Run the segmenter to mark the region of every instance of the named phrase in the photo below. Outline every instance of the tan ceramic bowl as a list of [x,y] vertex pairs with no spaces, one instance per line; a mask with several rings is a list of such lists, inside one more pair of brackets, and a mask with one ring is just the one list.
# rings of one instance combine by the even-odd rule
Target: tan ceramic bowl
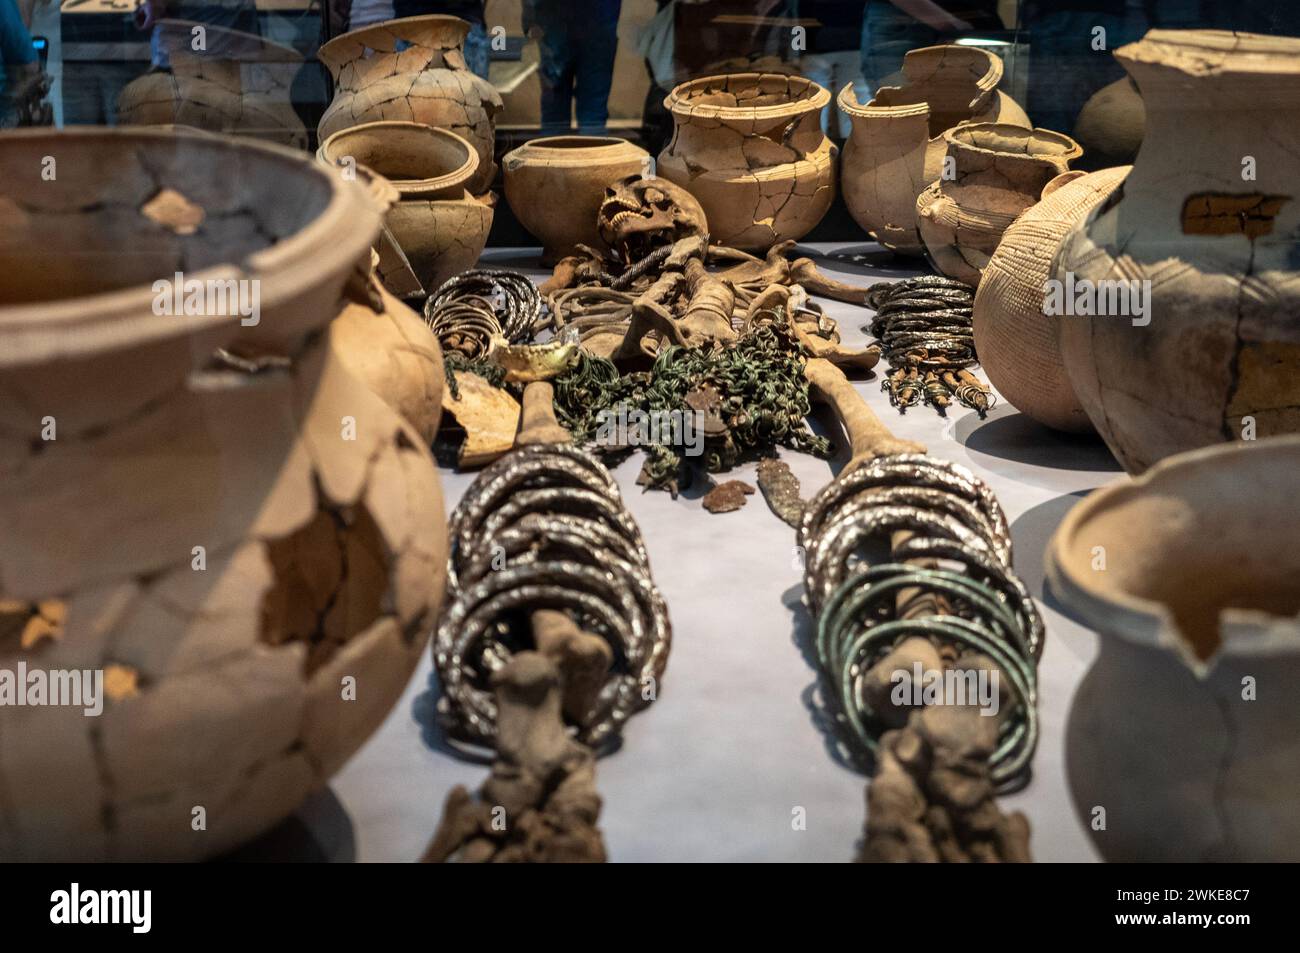
[[620,138],[565,135],[534,140],[508,153],[503,159],[505,195],[518,220],[544,244],[544,261],[553,262],[571,252],[578,243],[601,249],[604,245],[597,229],[597,215],[607,187],[628,175],[649,171],[649,153]]

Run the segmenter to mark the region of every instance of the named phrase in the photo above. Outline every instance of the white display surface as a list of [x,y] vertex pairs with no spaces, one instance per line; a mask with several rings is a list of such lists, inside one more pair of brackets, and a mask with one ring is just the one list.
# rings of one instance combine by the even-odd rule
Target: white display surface
[[[644,491],[634,483],[643,458],[638,453],[614,471],[629,508],[643,531],[655,579],[668,605],[673,631],[672,651],[657,703],[630,719],[622,748],[599,762],[597,782],[605,804],[600,822],[611,861],[849,861],[864,829],[866,778],[837,761],[809,703],[818,679],[803,649],[807,627],[793,530],[774,516],[758,493],[738,512],[716,515],[702,509],[699,486],[674,499],[666,492]],[[1097,650],[1096,635],[1064,616],[1044,587],[1043,555],[1048,539],[1069,508],[1094,487],[1125,477],[1100,440],[1055,435],[1000,402],[982,422],[974,412],[954,405],[945,419],[924,405],[899,414],[881,391],[883,360],[874,377],[856,382],[857,389],[896,435],[925,443],[931,454],[966,465],[991,485],[1011,521],[1016,568],[1043,611],[1048,636],[1039,668],[1040,737],[1029,787],[1001,804],[1025,812],[1032,826],[1031,850],[1038,862],[1099,859],[1069,795],[1065,773],[1065,728],[1074,693]],[[433,714],[436,685],[428,652],[383,727],[291,825],[311,836],[294,838],[279,830],[248,850],[251,856],[295,854],[367,861],[410,861],[419,858],[437,825],[444,799],[453,785],[479,786],[487,766],[465,761],[444,744]],[[802,247],[829,276],[863,285],[912,275],[876,245],[840,244]],[[843,450],[831,462],[782,450],[807,499],[848,459]],[[823,300],[847,344],[866,342],[870,310]],[[544,277],[531,251],[495,249],[485,253],[479,267],[507,267]],[[448,514],[476,474],[441,472]],[[756,484],[753,462],[723,476]],[[807,828],[795,829],[794,816],[802,807]],[[309,850],[288,843],[311,840]]]

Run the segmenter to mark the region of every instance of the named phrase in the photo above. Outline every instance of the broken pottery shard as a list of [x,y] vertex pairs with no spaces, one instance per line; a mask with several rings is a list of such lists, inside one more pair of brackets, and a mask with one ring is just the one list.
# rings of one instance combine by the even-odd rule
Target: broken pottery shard
[[506,391],[493,386],[481,376],[462,370],[456,375],[459,397],[453,399],[448,388],[443,395],[443,410],[454,418],[465,431],[466,437],[457,457],[459,466],[469,468],[485,465],[510,450],[513,445],[521,411],[519,403]]
[[769,458],[760,461],[757,468],[757,480],[758,486],[772,511],[780,520],[798,529],[801,523],[805,503],[800,496],[800,483],[784,461],[774,458]]
[[1029,824],[1022,813],[1001,813],[994,799],[989,757],[997,742],[997,719],[983,717],[978,709],[964,706],[932,706],[913,713],[905,727],[885,733],[881,742],[877,772],[867,792],[868,816],[860,862],[1029,862]]
[[703,498],[702,503],[705,509],[712,513],[725,513],[737,510],[745,505],[747,497],[755,492],[754,488],[745,482],[737,480],[731,480],[717,485]]
[[595,757],[590,749],[570,738],[561,716],[562,700],[561,675],[555,664],[540,652],[519,652],[492,676],[498,706],[497,757],[490,776],[474,798],[462,788],[455,788],[446,800],[441,824],[423,858],[427,862],[603,862],[606,858],[602,835],[596,826],[601,803],[595,788]]

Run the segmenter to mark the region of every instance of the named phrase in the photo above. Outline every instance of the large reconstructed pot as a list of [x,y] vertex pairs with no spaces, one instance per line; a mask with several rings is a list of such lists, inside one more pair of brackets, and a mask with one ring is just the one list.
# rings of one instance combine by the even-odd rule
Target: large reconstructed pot
[[1300,430],[1300,283],[1297,279],[1300,203],[1293,198],[1300,175],[1300,39],[1211,31],[1151,31],[1142,41],[1119,48],[1115,54],[1142,90],[1147,122],[1139,155],[1122,189],[1096,210],[1065,240],[1052,273],[1057,280],[1103,282],[1148,306],[1141,323],[1113,313],[1063,318],[1060,339],[1064,363],[1083,408],[1126,470],[1138,473],[1168,454],[1244,436],[1270,436]]
[[830,101],[830,93],[806,78],[769,73],[738,73],[699,79],[677,86],[664,101],[676,124],[672,140],[658,158],[658,174],[688,190],[704,207],[713,242],[759,252],[782,240],[802,238],[822,219],[835,197],[837,148],[822,132],[819,113]]
[[320,46],[319,57],[333,75],[336,95],[317,126],[321,143],[338,130],[377,120],[405,120],[450,130],[469,142],[479,157],[479,165],[467,188],[476,195],[488,190],[496,171],[494,159],[494,119],[504,104],[494,87],[466,67],[462,47],[470,25],[457,17],[430,15],[388,21],[346,33]]
[[1042,200],[1023,212],[1006,231],[984,270],[974,302],[972,325],[980,364],[998,393],[1026,416],[1049,427],[1067,432],[1090,433],[1094,429],[1073,391],[1060,356],[1058,333],[1063,316],[1045,314],[1046,289],[1054,257],[1063,239],[1087,213],[1107,199],[1122,183],[1130,167],[1124,166],[1092,173],[1070,172],[1057,177],[1046,185]]
[[[170,71],[151,71],[133,80],[120,91],[117,102],[118,122],[123,125],[184,125],[208,131],[250,136],[298,148],[307,148],[307,132],[291,103],[290,90],[304,60],[296,50],[254,34],[184,20],[166,19],[158,22],[160,43],[168,58]],[[202,29],[203,48],[196,51],[194,29]]]
[[944,44],[907,52],[902,67],[903,84],[897,87],[881,87],[865,106],[856,99],[852,84],[847,84],[837,97],[840,110],[850,117],[852,129],[841,159],[840,181],[846,206],[857,223],[886,247],[902,254],[923,255],[924,246],[917,228],[916,201],[921,192],[940,177],[947,146],[943,133],[964,122],[987,122],[1031,127],[1022,108],[997,88],[1003,74],[1002,59],[980,48]]
[[1300,493],[1300,437],[1291,436],[1201,449],[1165,459],[1139,478],[1096,491],[1069,513],[1049,546],[1048,572],[1054,592],[1100,635],[1100,654],[1078,689],[1068,721],[1066,765],[1076,809],[1102,855],[1110,861],[1300,861],[1300,759],[1296,755],[1300,728],[1300,551],[1288,515]]
[[0,400],[0,669],[105,672],[105,702],[97,718],[76,707],[0,707],[0,857],[7,859],[193,859],[218,854],[270,828],[331,777],[380,723],[408,680],[442,596],[446,529],[436,470],[414,431],[344,369],[321,331],[340,310],[345,289],[368,264],[380,214],[363,192],[297,152],[248,140],[152,130],[11,131],[0,140],[0,200],[8,227],[1,231]]
[[480,161],[472,146],[454,132],[405,121],[379,121],[341,129],[323,142],[317,154],[328,164],[345,167],[364,166],[391,182],[400,196],[385,215],[385,223],[426,292],[431,293],[447,279],[475,265],[487,241],[494,215],[490,194],[482,201],[466,190],[476,179]]
[[1054,178],[1068,170],[1069,162],[1082,152],[1070,137],[1046,130],[1002,124],[980,123],[959,126],[944,133],[950,167],[917,198],[916,211],[920,234],[930,258],[943,274],[976,287],[984,270],[1008,227],[1022,212],[1038,202],[1045,187]]
[[503,160],[504,189],[507,200],[519,221],[544,244],[543,263],[552,264],[581,244],[600,249],[605,247],[597,226],[597,216],[608,186],[630,175],[649,172],[651,163],[647,151],[622,139],[610,137],[558,136],[533,140],[508,153]]

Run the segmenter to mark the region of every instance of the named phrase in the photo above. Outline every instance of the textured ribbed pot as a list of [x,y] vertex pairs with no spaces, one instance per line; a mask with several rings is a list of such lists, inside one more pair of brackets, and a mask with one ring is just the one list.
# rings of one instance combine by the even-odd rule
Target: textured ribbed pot
[[552,264],[580,244],[604,249],[597,227],[597,215],[607,187],[626,176],[647,171],[650,165],[648,152],[622,139],[605,137],[560,136],[533,140],[507,154],[503,160],[504,185],[506,198],[519,221],[544,244],[543,263]]
[[1152,31],[1142,40],[1115,51],[1144,94],[1147,128],[1139,156],[1122,190],[1095,211],[1064,241],[1052,274],[1061,280],[1108,282],[1128,299],[1142,294],[1147,311],[1142,325],[1108,307],[1100,316],[1077,315],[1061,320],[1061,354],[1081,404],[1126,471],[1139,472],[1168,454],[1244,436],[1267,436],[1300,431],[1300,244],[1300,203],[1294,198],[1300,178],[1300,39],[1207,31]]
[[1074,394],[1061,359],[1058,338],[1059,323],[1066,318],[1044,314],[1045,293],[1053,259],[1063,239],[1087,213],[1107,199],[1122,183],[1130,167],[1120,167],[1089,174],[1071,171],[1055,178],[1045,187],[1042,200],[1027,210],[1008,228],[985,269],[974,301],[973,324],[976,348],[982,368],[1001,396],[1025,415],[1049,427],[1067,432],[1088,433],[1094,429]]
[[[1049,546],[1048,570],[1054,592],[1100,635],[1100,654],[1076,693],[1067,728],[1066,764],[1075,807],[1102,855],[1112,861],[1300,861],[1300,759],[1296,754],[1300,730],[1300,548],[1282,514],[1293,512],[1300,489],[1300,438],[1292,436],[1203,449],[1165,459],[1139,478],[1096,491],[1069,513]],[[1101,808],[1105,830],[1095,827]]]
[[[88,718],[81,707],[0,705],[0,857],[7,859],[194,859],[220,853],[270,828],[330,778],[380,723],[405,686],[441,600],[446,533],[436,471],[414,431],[344,369],[321,330],[341,309],[344,290],[367,267],[380,216],[363,191],[296,152],[254,141],[156,130],[11,131],[0,142],[0,195],[8,226],[1,232],[0,401],[0,670],[103,671],[103,714]],[[206,830],[194,831],[194,806],[203,806]],[[178,311],[172,287],[179,271],[183,298]],[[57,176],[43,176],[48,155],[57,159]]]
[[328,164],[345,167],[348,161],[367,168],[391,182],[401,197],[385,214],[385,222],[426,292],[431,293],[448,278],[475,265],[486,243],[494,215],[491,199],[480,200],[466,190],[477,177],[478,157],[470,143],[451,131],[405,121],[381,121],[354,126],[331,135],[317,153]]
[[488,189],[495,174],[494,149],[494,118],[504,104],[494,88],[466,67],[462,48],[470,24],[451,16],[431,15],[393,20],[356,30],[335,38],[320,47],[319,57],[333,75],[336,95],[319,122],[318,133],[322,142],[339,130],[375,120],[405,120],[452,131],[470,143],[479,158],[479,167],[467,187],[476,195]]
[[930,258],[942,273],[975,287],[1007,228],[1024,210],[1037,203],[1046,184],[1068,169],[1068,163],[1082,152],[1070,137],[1046,130],[999,124],[969,124],[945,131],[952,178],[940,177],[922,192],[915,203],[919,230]]
[[702,78],[680,85],[664,100],[676,123],[673,138],[658,159],[658,174],[690,191],[705,210],[713,242],[750,250],[764,250],[779,241],[802,238],[822,219],[834,199],[836,184],[835,160],[838,150],[820,129],[820,111],[830,102],[829,92],[803,77],[776,74],[742,73]]
[[855,221],[884,246],[902,254],[922,255],[925,249],[916,225],[916,201],[922,190],[940,177],[947,144],[942,134],[963,122],[992,122],[1027,127],[1031,126],[1022,108],[997,88],[1003,74],[1002,59],[981,49],[949,44],[910,51],[904,58],[901,87],[882,87],[865,107],[857,101],[850,83],[839,92],[838,107],[851,119],[852,129],[841,159],[841,185],[845,203]]

